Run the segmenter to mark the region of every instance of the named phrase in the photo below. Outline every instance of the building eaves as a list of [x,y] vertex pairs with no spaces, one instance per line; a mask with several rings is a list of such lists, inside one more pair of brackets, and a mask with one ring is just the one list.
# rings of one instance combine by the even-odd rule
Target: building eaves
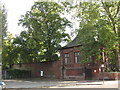
[[65,46],[61,48],[60,49],[60,50],[69,48],[81,46],[82,45],[77,42],[78,38],[76,36],[75,39],[69,43]]

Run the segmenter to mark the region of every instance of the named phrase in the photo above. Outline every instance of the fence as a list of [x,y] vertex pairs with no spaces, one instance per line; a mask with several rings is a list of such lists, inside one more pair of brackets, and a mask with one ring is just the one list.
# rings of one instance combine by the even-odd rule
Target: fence
[[2,73],[2,78],[5,79],[9,79],[22,78],[30,78],[31,76],[31,71],[25,70],[13,69],[9,69],[11,70],[4,70]]

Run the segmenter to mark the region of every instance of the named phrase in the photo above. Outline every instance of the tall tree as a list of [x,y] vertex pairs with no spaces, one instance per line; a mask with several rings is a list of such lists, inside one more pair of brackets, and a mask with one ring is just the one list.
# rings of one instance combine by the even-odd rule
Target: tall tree
[[[63,18],[62,19],[61,14],[63,10],[63,6],[59,5],[58,3],[52,2],[37,2],[32,6],[31,11],[27,11],[25,15],[20,20],[20,24],[26,28],[28,28],[27,29],[26,33],[29,34],[28,38],[31,38],[29,45],[33,43],[36,43],[33,45],[39,44],[40,47],[39,48],[37,52],[41,53],[42,55],[42,60],[51,61],[58,60],[58,57],[56,53],[58,52],[58,49],[62,46],[60,45],[62,41],[67,41],[69,38],[69,36],[65,31],[66,26],[71,26],[69,21],[65,18]],[[34,46],[30,47],[33,48],[33,47]]]
[[2,26],[2,38],[4,39],[7,35],[7,11],[4,5],[2,7],[2,13],[0,14],[2,14],[1,18]]
[[12,43],[13,38],[12,34],[9,33],[7,29],[7,11],[4,5],[2,5],[1,12],[0,16],[1,14],[1,27],[2,31],[1,29],[2,33],[1,32],[2,36],[1,34],[2,44],[2,65],[4,70],[6,67],[9,68],[16,62],[17,58],[16,55],[17,57],[17,55],[14,49],[15,48]]
[[[2,21],[1,23],[2,19],[1,17],[2,15],[2,5],[0,1],[0,64],[2,64]],[[0,80],[2,80],[2,73],[0,75]],[[2,72],[2,70],[1,65],[0,68],[0,72]]]
[[102,0],[101,1],[102,5],[109,19],[112,26],[112,30],[115,34],[117,38],[117,43],[115,45],[115,58],[116,66],[118,67],[116,67],[118,71],[120,68],[120,63],[119,58],[120,60],[119,55],[119,35],[118,35],[120,31],[119,28],[119,24],[120,18],[118,18],[118,14],[120,11],[120,1],[112,2],[105,2]]
[[[96,55],[96,60],[100,60],[102,56],[101,54],[102,52],[106,52],[107,53],[107,57],[116,63],[116,70],[120,69],[119,68],[118,58],[114,58],[117,56],[118,52],[118,33],[118,21],[117,17],[119,9],[119,5],[120,3],[119,1],[113,2],[104,2],[101,0],[102,1],[86,2],[80,2],[76,5],[75,5],[77,9],[77,17],[80,18],[80,26],[78,31],[79,37],[78,42],[83,44],[83,47],[81,49],[82,55],[83,53],[83,58],[84,62],[88,61],[89,63],[90,59],[87,59],[92,55]],[[99,49],[102,47],[104,47],[104,49]]]
[[[3,56],[4,49],[3,49],[5,46],[5,44],[3,43],[5,39],[5,38],[7,35],[6,36],[7,32],[7,12],[4,5],[1,4],[1,11],[0,15],[1,19],[0,18],[1,24],[0,22],[1,26],[1,39],[2,43],[1,41],[1,47],[0,47],[2,52],[1,55],[2,61],[1,59],[2,64],[3,62],[2,63],[3,59],[4,55]],[[7,54],[7,53],[6,52],[6,54]]]

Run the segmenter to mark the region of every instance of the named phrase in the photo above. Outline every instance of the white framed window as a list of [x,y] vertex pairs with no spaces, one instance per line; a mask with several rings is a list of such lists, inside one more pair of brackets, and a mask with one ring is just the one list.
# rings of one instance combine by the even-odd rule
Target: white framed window
[[75,63],[80,63],[80,52],[76,52],[74,53]]
[[90,55],[88,59],[87,57],[87,61],[92,61],[92,56]]
[[69,64],[69,54],[67,54],[69,53],[65,54],[65,64]]

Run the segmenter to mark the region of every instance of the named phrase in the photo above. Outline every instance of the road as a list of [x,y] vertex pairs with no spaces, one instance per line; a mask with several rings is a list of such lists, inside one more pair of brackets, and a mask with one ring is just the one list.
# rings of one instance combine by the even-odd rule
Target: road
[[118,80],[110,81],[105,81],[103,84],[103,81],[67,81],[63,80],[65,81],[61,80],[46,80],[32,79],[33,80],[29,79],[27,80],[3,80],[6,84],[6,88],[118,88],[119,84],[118,86]]
[[[118,88],[118,81],[105,81],[104,83],[102,82],[91,82],[91,85],[89,82],[88,84],[86,83],[82,84],[84,83],[78,83],[75,85],[68,86],[70,85],[66,86],[57,86],[60,88]],[[58,88],[56,87],[50,87],[53,88]]]

